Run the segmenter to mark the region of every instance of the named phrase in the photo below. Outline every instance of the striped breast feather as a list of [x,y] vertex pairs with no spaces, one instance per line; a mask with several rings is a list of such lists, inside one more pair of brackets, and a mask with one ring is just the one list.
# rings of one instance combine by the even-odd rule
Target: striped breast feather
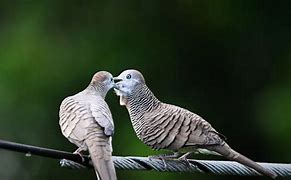
[[[180,109],[175,106],[166,104],[163,104],[163,105],[152,113],[150,114],[146,114],[145,118],[147,118],[148,124],[150,128],[146,129],[145,129],[144,133],[145,139],[145,143],[155,149],[166,149],[174,143],[178,145],[178,144],[182,144],[180,146],[184,145],[184,142],[180,140],[180,138],[177,139],[177,137],[181,131],[183,127],[184,119],[182,115],[181,117],[180,110]],[[178,143],[175,141],[179,140],[180,142]]]
[[223,135],[219,133],[206,121],[201,117],[195,114],[190,112],[190,115],[191,121],[189,125],[190,127],[190,133],[189,135],[186,143],[185,146],[198,146],[200,147],[212,145],[218,145],[223,144],[225,139]]

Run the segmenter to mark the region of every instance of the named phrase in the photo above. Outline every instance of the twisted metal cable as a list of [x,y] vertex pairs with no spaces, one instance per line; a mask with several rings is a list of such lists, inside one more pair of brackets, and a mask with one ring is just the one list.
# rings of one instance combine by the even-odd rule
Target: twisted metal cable
[[[164,160],[165,162],[159,159],[154,158],[140,157],[129,156],[127,157],[113,156],[114,165],[117,169],[126,170],[153,170],[163,172],[189,172],[212,173],[218,175],[225,175],[248,176],[257,176],[262,175],[254,170],[234,161],[229,161],[207,160],[200,160],[188,159],[188,161],[182,160]],[[265,168],[275,172],[279,176],[284,177],[291,176],[291,164],[275,163],[257,163]],[[83,166],[78,163],[64,159],[59,162],[64,167],[77,169],[89,167],[93,167],[90,161],[88,166]]]
[[[192,172],[211,173],[219,175],[229,175],[252,176],[256,176],[261,175],[253,170],[245,166],[233,161],[225,161],[203,160],[199,160],[189,159],[188,162],[184,160],[165,160],[165,162],[159,159],[154,158],[140,157],[130,157],[113,156],[114,165],[117,169],[126,170],[152,170],[164,172]],[[61,165],[65,167],[76,168],[80,168],[93,167],[89,157],[87,156],[81,156],[67,152],[51,149],[17,143],[12,142],[8,141],[0,140],[0,148],[13,151],[20,152],[31,155],[35,155],[52,158],[59,159],[64,159],[60,161]],[[278,176],[285,177],[291,177],[291,164],[289,163],[285,164],[281,163],[258,163],[265,168],[275,172]]]

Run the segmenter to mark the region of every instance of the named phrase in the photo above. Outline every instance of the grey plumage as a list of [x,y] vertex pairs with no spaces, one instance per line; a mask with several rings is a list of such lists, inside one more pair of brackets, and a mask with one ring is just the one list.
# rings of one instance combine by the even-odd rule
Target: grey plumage
[[171,150],[175,152],[193,152],[202,149],[215,152],[229,159],[237,161],[256,170],[265,175],[275,178],[276,174],[266,169],[230,148],[226,142],[224,136],[219,133],[206,121],[201,117],[194,113],[193,113],[186,109],[159,101],[147,86],[141,73],[135,70],[126,70],[114,79],[121,82],[116,82],[117,86],[116,92],[120,97],[120,104],[125,105],[129,113],[132,124],[138,138],[147,145],[154,149],[164,149]]
[[63,135],[72,143],[73,143],[79,147],[76,152],[77,153],[88,150],[92,160],[97,178],[103,180],[113,180],[117,179],[115,170],[112,159],[112,146],[111,142],[114,131],[113,119],[109,108],[104,99],[107,93],[114,85],[112,74],[101,70],[94,75],[90,84],[86,89],[72,96],[70,96],[64,99],[61,104],[59,114],[60,118],[59,122]]

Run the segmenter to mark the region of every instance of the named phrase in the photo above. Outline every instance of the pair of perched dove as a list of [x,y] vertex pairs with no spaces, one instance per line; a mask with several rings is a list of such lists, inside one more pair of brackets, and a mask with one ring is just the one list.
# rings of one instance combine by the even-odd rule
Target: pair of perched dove
[[274,178],[277,176],[274,172],[266,169],[255,162],[235,151],[225,141],[225,137],[219,133],[206,121],[201,117],[194,113],[186,109],[173,105],[161,102],[148,87],[142,74],[136,70],[125,70],[119,76],[114,78],[109,72],[103,71],[97,72],[93,77],[88,87],[84,90],[72,96],[65,98],[61,104],[59,114],[60,118],[59,122],[63,135],[71,142],[79,147],[74,153],[80,153],[88,150],[91,157],[97,178],[103,180],[113,180],[117,179],[112,157],[112,146],[111,142],[114,131],[114,125],[110,109],[105,101],[105,97],[107,93],[111,88],[115,89],[117,95],[120,96],[120,105],[125,106],[127,109],[134,129],[138,138],[147,145],[156,150],[163,149],[175,152],[171,158],[178,158],[186,160],[187,156],[194,152],[212,152],[223,156],[228,159],[236,161],[253,169],[264,175]]

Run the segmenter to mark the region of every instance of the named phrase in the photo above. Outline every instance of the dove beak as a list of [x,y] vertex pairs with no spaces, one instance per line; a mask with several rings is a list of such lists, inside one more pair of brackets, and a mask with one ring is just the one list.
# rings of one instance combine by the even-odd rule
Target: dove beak
[[118,82],[122,81],[122,79],[118,77],[114,77],[114,79],[113,77],[114,83],[118,83]]

